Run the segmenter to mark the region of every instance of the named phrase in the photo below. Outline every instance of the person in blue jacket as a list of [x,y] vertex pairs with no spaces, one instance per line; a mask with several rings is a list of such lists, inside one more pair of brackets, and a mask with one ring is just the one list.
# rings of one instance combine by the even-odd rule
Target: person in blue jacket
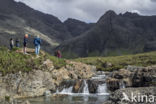
[[34,39],[35,52],[37,56],[39,55],[41,43],[41,39],[40,39],[39,35],[35,38]]

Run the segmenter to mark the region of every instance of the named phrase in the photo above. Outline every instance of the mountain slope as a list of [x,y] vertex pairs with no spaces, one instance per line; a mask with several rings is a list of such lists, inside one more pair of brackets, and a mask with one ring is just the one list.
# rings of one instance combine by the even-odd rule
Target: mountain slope
[[66,27],[59,19],[51,15],[45,14],[35,10],[31,8],[20,2],[16,2],[12,0],[1,0],[0,3],[0,30],[1,42],[0,40],[1,45],[6,45],[8,46],[9,39],[12,37],[15,38],[19,38],[22,42],[23,36],[25,33],[29,33],[31,35],[30,42],[29,41],[31,48],[32,46],[32,40],[35,35],[40,35],[43,40],[43,46],[46,51],[50,52],[52,47],[57,45],[61,42],[67,39],[71,38],[71,36]]
[[96,56],[117,55],[121,55],[131,53],[136,53],[146,51],[156,50],[156,48],[154,44],[156,40],[156,16],[141,16],[137,14],[128,12],[124,14],[117,15],[114,11],[107,11],[100,19],[94,27],[85,33],[80,36],[73,39],[65,42],[61,44],[58,48],[62,50],[67,57],[71,56],[72,57],[77,57]]
[[64,23],[66,26],[68,30],[74,38],[75,37],[76,37],[87,31],[93,27],[94,25],[94,23],[87,23],[74,19],[68,18],[70,19],[67,19]]

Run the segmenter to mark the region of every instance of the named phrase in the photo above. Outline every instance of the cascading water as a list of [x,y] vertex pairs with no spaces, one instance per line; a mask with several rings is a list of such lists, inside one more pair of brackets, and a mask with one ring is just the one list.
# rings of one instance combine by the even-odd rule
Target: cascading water
[[99,84],[98,89],[97,93],[98,91],[98,95],[109,95],[109,93],[107,93],[107,87],[106,83],[100,85]]
[[120,83],[120,88],[126,88],[125,84],[122,80]]
[[72,86],[68,88],[65,88],[61,91],[60,92],[57,88],[56,94],[63,94],[72,95],[72,92],[73,86]]
[[[58,89],[56,93],[58,94],[62,94],[75,95],[90,95],[89,90],[89,86],[88,88],[89,84],[88,86],[89,83],[87,83],[87,80],[83,80],[83,84],[82,85],[83,89],[82,92],[76,93],[71,92],[73,91],[73,86],[69,87],[70,88],[65,88],[61,91],[59,93]],[[99,84],[97,88],[97,92],[96,90],[97,94],[96,92],[95,95],[109,95],[109,93],[107,93],[107,87],[106,83],[102,83],[104,84]],[[92,80],[97,80],[101,81],[101,80],[105,81],[106,76],[104,75],[98,75],[94,77],[93,76]]]
[[88,84],[87,84],[86,80],[82,81],[84,82],[83,94],[89,94]]

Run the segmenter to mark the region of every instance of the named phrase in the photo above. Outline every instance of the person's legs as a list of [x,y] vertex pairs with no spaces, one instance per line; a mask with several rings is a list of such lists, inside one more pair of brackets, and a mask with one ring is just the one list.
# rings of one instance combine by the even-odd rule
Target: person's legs
[[10,45],[10,50],[12,50],[13,49],[13,45]]
[[23,51],[24,49],[24,54],[27,54],[26,49],[27,51],[27,47],[25,45],[24,47]]
[[38,45],[38,56],[40,52],[40,45]]
[[38,55],[38,46],[35,46],[35,54]]

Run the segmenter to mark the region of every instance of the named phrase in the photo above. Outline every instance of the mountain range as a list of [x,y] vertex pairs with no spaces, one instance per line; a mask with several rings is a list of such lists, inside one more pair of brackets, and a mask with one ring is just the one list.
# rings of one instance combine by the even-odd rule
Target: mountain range
[[[52,49],[57,46],[62,42],[75,36],[72,33],[73,31],[68,31],[68,26],[65,25],[68,24],[68,21],[64,22],[66,23],[61,22],[58,18],[52,15],[46,14],[39,11],[33,9],[23,3],[19,2],[15,2],[14,0],[0,0],[0,45],[3,46],[9,46],[9,42],[10,38],[19,39],[21,40],[21,45],[22,45],[23,38],[25,33],[30,34],[29,37],[29,46],[32,47],[33,47],[33,39],[36,35],[40,35],[43,41],[42,44],[42,48],[50,53],[52,53],[53,50]],[[85,25],[81,30],[81,32],[79,32],[75,35],[78,35],[82,32],[89,28],[86,23],[82,22],[81,25],[85,24]],[[76,26],[74,31],[77,31],[76,29],[79,29],[79,26]],[[73,20],[69,20],[70,24],[72,21]],[[79,22],[78,20],[77,24]],[[84,27],[87,26],[87,28]]]
[[156,16],[143,16],[136,14],[138,13],[133,13],[127,12],[123,14],[116,14],[113,10],[108,11],[99,19],[97,23],[86,23],[82,21],[70,18],[63,22],[62,22],[56,17],[52,15],[46,14],[39,11],[33,9],[23,3],[19,2],[15,2],[14,0],[1,0],[0,3],[0,46],[9,46],[9,42],[10,38],[20,39],[21,45],[23,40],[24,34],[29,34],[29,47],[33,47],[33,39],[36,35],[40,35],[41,39],[43,40],[42,45],[42,49],[50,53],[52,53],[58,49],[62,51],[64,57],[72,58],[75,57],[101,56],[120,55],[134,53],[138,53],[148,51],[152,51],[156,50]]
[[100,56],[109,56],[120,55],[138,53],[148,51],[152,51],[156,50],[156,16],[143,16],[136,14],[138,13],[133,13],[127,12],[123,14],[116,14],[114,11],[110,10],[105,13],[93,27],[89,30],[83,33],[77,37],[64,42],[57,48],[61,49],[65,54],[65,56],[70,57],[79,57]]

